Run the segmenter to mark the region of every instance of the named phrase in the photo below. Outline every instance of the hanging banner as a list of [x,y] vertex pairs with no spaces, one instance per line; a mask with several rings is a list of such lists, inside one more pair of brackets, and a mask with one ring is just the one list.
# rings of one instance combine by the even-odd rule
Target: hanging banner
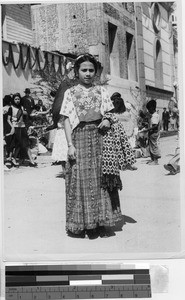
[[17,44],[11,44],[10,47],[11,45],[11,50],[12,62],[14,69],[17,69],[20,65],[21,56],[20,53],[21,55],[20,46]]
[[44,70],[44,69],[46,65],[46,61],[43,51],[40,49],[38,49],[37,54],[37,60],[38,66],[40,70]]
[[30,58],[30,47],[27,45],[19,44],[20,46],[20,60],[21,68],[24,70],[25,69]]
[[36,56],[37,52],[37,49],[32,47],[30,47],[30,54],[29,65],[30,69],[34,69],[32,68],[36,66],[37,58],[37,54]]
[[6,66],[11,62],[11,53],[10,55],[11,51],[11,44],[7,43],[8,42],[3,42],[2,45],[2,55],[3,65]]

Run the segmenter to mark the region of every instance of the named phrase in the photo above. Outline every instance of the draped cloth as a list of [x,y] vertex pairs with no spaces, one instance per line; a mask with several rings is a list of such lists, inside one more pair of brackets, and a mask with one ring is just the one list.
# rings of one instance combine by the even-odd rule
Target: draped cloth
[[149,146],[149,150],[152,160],[156,159],[161,158],[161,154],[159,146],[160,133],[158,132],[154,132],[148,135]]
[[122,184],[120,176],[120,170],[126,170],[127,165],[131,165],[135,163],[135,157],[122,123],[118,121],[114,114],[107,113],[104,117],[110,120],[111,124],[111,128],[105,133],[103,137],[102,160],[102,175],[101,182],[102,188],[112,190],[115,188],[122,190]]

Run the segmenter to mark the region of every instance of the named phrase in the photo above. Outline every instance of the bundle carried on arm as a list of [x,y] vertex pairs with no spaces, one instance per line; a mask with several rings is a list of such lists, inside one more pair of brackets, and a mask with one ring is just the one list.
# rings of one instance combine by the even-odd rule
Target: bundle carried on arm
[[120,123],[114,113],[106,113],[103,118],[109,120],[111,125],[109,130],[104,133],[103,138],[102,161],[102,175],[101,184],[102,188],[112,190],[115,188],[122,190],[122,184],[120,176],[120,170],[125,170],[128,165],[133,165],[135,162],[135,157],[129,142],[123,126],[121,122]]

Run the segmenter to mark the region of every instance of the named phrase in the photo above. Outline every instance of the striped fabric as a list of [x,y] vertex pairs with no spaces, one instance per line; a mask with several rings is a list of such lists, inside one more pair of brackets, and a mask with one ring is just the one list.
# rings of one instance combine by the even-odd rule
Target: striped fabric
[[99,131],[98,132],[97,124],[88,123],[82,126],[79,125],[73,132],[72,139],[77,152],[75,161],[68,161],[66,167],[66,230],[70,230],[72,232],[77,234],[86,229],[93,229],[99,226],[114,226],[116,221],[121,220],[121,212],[119,204],[119,200],[117,206],[114,205],[114,213],[111,202],[110,195],[107,190],[101,188],[101,158],[103,138]]

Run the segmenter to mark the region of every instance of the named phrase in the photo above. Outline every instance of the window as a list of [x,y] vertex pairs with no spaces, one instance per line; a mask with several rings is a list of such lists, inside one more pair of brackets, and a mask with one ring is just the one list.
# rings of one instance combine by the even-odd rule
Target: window
[[155,81],[156,87],[161,88],[163,88],[163,73],[162,56],[162,51],[161,44],[159,40],[156,40],[155,49],[155,58],[154,62],[155,70]]
[[133,35],[127,32],[126,33],[126,37],[127,53],[127,61],[128,75],[128,79],[132,80],[136,80],[136,61],[135,52],[134,43],[134,39]]
[[119,57],[119,43],[117,35],[117,26],[111,23],[108,23],[108,27],[109,45],[109,49],[110,67],[110,74],[116,76],[120,76],[120,72]]
[[153,25],[154,30],[157,34],[160,30],[161,24],[161,14],[158,3],[154,3],[152,4],[151,13],[151,17]]

